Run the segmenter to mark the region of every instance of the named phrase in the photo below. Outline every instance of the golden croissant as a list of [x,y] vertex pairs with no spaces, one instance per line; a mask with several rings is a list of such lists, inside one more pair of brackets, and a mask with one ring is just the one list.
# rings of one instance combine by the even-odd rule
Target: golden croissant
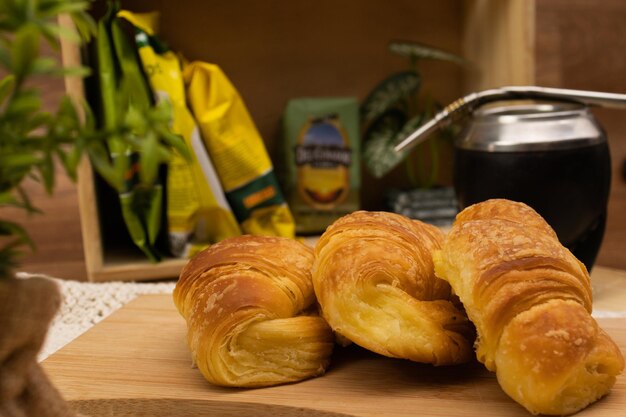
[[339,335],[365,348],[383,355],[439,365],[455,364],[467,361],[473,356],[472,345],[473,329],[464,313],[453,303],[450,288],[446,282],[435,277],[432,260],[432,251],[439,248],[444,236],[438,228],[393,213],[360,211],[340,218],[324,232],[315,248],[316,256],[313,272],[313,283],[323,316]]
[[441,250],[434,254],[435,269],[438,276],[448,281],[464,305],[467,313],[477,330],[476,356],[490,370],[496,372],[498,382],[506,393],[532,413],[563,415],[576,412],[608,393],[624,366],[624,360],[617,346],[591,316],[592,298],[589,275],[584,265],[560,244],[554,231],[533,209],[524,204],[503,200],[490,200],[467,208],[459,214]]
[[328,365],[334,342],[332,331],[321,317],[308,311],[315,301],[310,272],[314,258],[312,249],[292,239],[276,237],[240,236],[222,241],[208,248],[193,258],[182,271],[173,295],[176,306],[187,322],[189,346],[196,365],[207,380],[217,385],[245,387],[267,386],[296,381],[322,374]]

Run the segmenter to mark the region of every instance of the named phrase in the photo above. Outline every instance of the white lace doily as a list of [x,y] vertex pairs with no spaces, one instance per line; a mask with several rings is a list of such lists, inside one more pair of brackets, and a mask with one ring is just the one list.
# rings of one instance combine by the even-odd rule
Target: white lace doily
[[[67,344],[112,313],[140,295],[147,294],[165,294],[172,293],[175,282],[155,283],[133,283],[123,282],[91,283],[70,281],[46,277],[58,284],[62,297],[62,303],[58,312],[51,324],[46,341],[37,358],[41,361]],[[21,278],[26,278],[34,276],[29,274],[17,274]]]

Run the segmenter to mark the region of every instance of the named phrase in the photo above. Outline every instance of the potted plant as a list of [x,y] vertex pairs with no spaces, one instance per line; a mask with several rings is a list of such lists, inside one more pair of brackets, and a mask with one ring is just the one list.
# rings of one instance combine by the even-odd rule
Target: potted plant
[[[55,160],[74,180],[81,157],[87,155],[96,171],[115,189],[123,190],[125,175],[130,171],[132,161],[139,160],[142,186],[150,187],[160,165],[168,160],[175,148],[185,153],[184,143],[177,136],[167,133],[170,113],[166,101],[146,108],[133,106],[133,97],[119,90],[117,100],[120,114],[115,123],[99,124],[86,103],[74,103],[67,97],[62,99],[55,113],[43,111],[40,92],[28,83],[32,78],[40,76],[87,76],[88,68],[61,68],[55,60],[40,56],[40,46],[45,41],[58,50],[62,38],[76,42],[86,42],[96,34],[96,24],[86,11],[90,4],[89,0],[3,0],[0,4],[0,416],[64,416],[73,414],[47,379],[36,360],[36,356],[44,341],[48,326],[61,301],[58,290],[53,282],[42,278],[16,279],[13,274],[21,250],[34,244],[23,227],[2,217],[1,207],[16,207],[33,214],[39,212],[31,203],[22,183],[27,177],[39,181],[49,194],[55,190]],[[112,157],[107,146],[112,137],[136,158]],[[76,28],[68,28],[57,23],[61,14],[69,15]]]
[[422,78],[418,69],[418,63],[424,60],[439,60],[466,67],[470,66],[466,60],[453,54],[430,46],[408,41],[393,41],[388,44],[389,51],[408,59],[408,69],[392,74],[377,84],[361,105],[361,115],[363,135],[363,159],[365,167],[375,179],[383,178],[396,167],[404,163],[404,173],[412,189],[407,190],[395,189],[388,190],[385,197],[388,210],[439,225],[447,225],[456,213],[456,201],[452,187],[443,187],[439,177],[441,171],[440,164],[442,149],[451,147],[452,140],[458,132],[458,126],[453,125],[441,130],[411,151],[396,152],[393,147],[412,133],[421,125],[431,119],[442,106],[427,93],[421,92]]
[[[393,41],[388,44],[388,51],[407,58],[409,69],[392,74],[376,85],[361,104],[361,115],[363,134],[363,157],[365,166],[374,178],[382,178],[402,162],[406,160],[407,174],[414,186],[427,188],[433,186],[437,180],[439,152],[439,141],[451,139],[455,128],[444,129],[439,136],[435,135],[411,155],[407,152],[396,153],[393,147],[433,116],[442,107],[430,97],[423,98],[419,96],[422,81],[418,68],[419,60],[440,60],[468,67],[468,62],[461,57],[439,49],[414,42],[404,41]],[[431,158],[430,169],[420,172],[415,170],[423,169],[423,153],[428,147]],[[415,168],[416,161],[422,165]],[[409,156],[416,157],[415,162]]]

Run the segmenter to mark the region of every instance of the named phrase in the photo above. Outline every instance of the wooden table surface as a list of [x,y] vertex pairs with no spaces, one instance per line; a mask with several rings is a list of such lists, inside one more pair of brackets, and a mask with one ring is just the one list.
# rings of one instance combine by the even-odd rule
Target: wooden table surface
[[593,268],[591,275],[591,279],[593,291],[594,310],[601,311],[626,311],[626,271],[598,266]]
[[[44,367],[54,383],[79,412],[92,416],[195,416],[208,415],[243,416],[416,416],[530,416],[527,412],[502,392],[493,374],[488,372],[476,361],[460,366],[439,368],[380,356],[356,347],[336,348],[329,371],[324,376],[293,384],[260,389],[227,389],[214,386],[205,381],[197,369],[192,368],[190,355],[186,343],[186,325],[175,309],[170,295],[149,295],[136,299],[43,362]],[[598,312],[624,312],[626,296],[626,272],[597,267],[594,271],[594,309]],[[626,377],[622,374],[608,396],[576,415],[610,417],[626,414]],[[626,353],[626,317],[598,319],[601,325]]]

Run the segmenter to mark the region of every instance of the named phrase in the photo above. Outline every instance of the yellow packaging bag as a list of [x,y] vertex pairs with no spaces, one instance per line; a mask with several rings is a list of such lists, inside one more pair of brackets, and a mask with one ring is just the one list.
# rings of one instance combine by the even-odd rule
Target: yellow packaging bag
[[194,62],[189,64],[184,64],[183,71],[187,92],[187,99],[192,112],[201,130],[205,144],[213,160],[227,198],[244,232],[250,234],[294,237],[295,225],[292,215],[283,197],[274,173],[272,164],[263,142],[239,94],[226,76],[217,65],[201,62]]
[[155,37],[159,13],[136,14],[123,10],[117,15],[130,22],[135,28],[135,38],[140,58],[153,90],[158,100],[167,100],[172,104],[173,115],[172,132],[181,135],[194,154],[191,164],[179,155],[175,155],[168,166],[167,187],[167,209],[170,244],[170,249],[175,256],[189,257],[208,245],[229,237],[242,234],[240,228],[227,200],[211,158],[208,154],[195,121],[186,105],[185,90],[179,58]]

